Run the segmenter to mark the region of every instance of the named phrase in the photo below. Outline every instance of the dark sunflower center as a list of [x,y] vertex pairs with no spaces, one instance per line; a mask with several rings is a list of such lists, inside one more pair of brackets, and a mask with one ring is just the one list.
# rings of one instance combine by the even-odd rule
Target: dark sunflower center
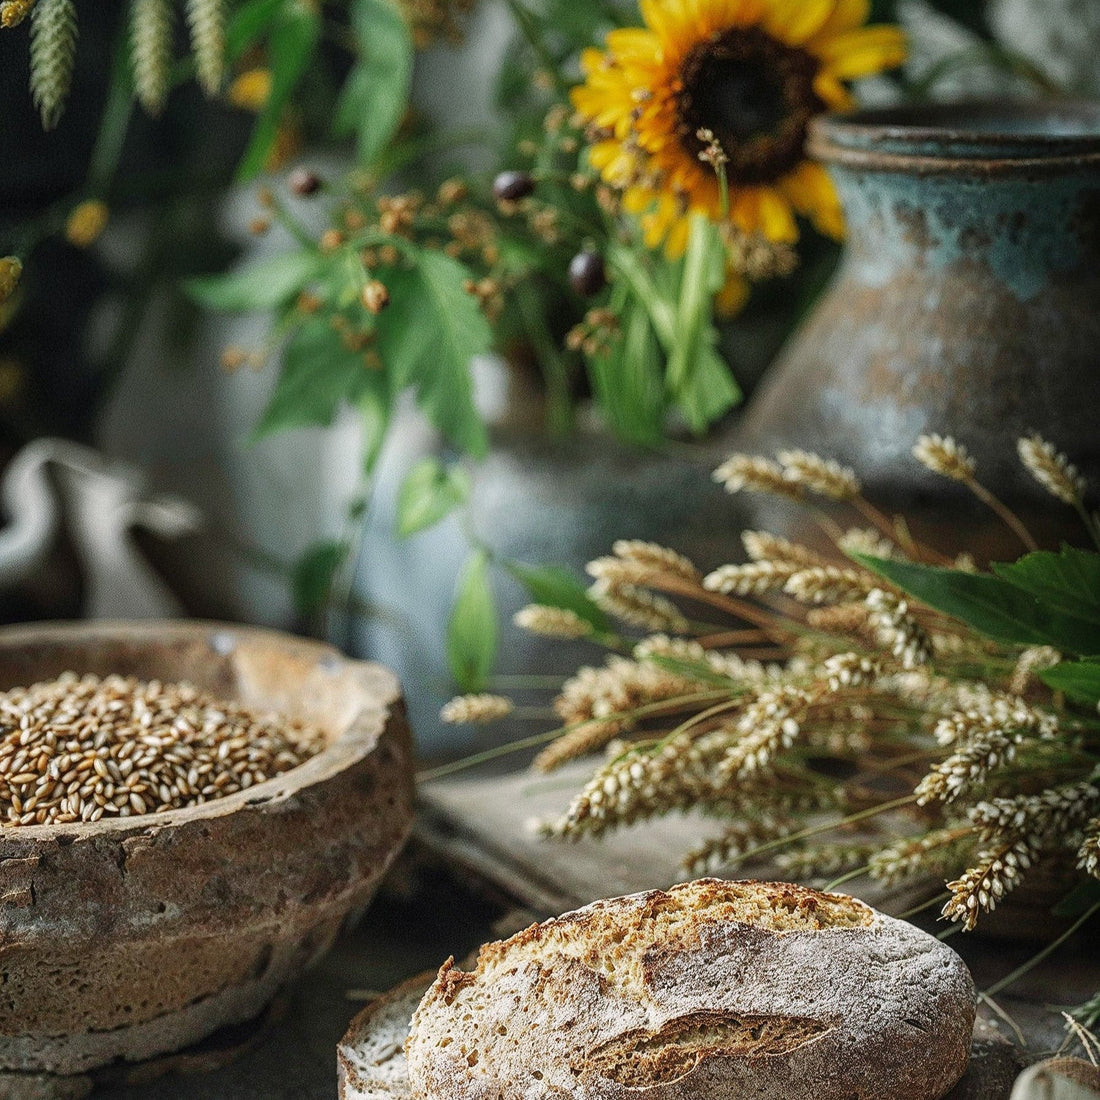
[[808,123],[824,106],[812,87],[819,66],[815,58],[805,51],[777,41],[758,28],[736,28],[695,47],[686,58],[680,72],[682,87],[678,100],[679,140],[693,158],[706,147],[697,135],[700,128],[712,131],[729,160],[727,171],[731,183],[751,184],[772,182],[791,170],[802,159]]

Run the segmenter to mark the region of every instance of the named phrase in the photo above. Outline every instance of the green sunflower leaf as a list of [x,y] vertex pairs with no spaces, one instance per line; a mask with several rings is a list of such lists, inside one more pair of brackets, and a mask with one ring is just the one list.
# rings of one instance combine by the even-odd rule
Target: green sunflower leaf
[[1094,622],[1097,627],[1097,642],[1095,652],[1100,653],[1100,553],[1078,549],[1066,545],[1058,552],[1042,551],[1031,553],[1012,564],[995,564],[991,567],[998,577],[1031,594],[1052,611],[1067,614]]
[[294,297],[320,274],[323,266],[322,258],[314,252],[298,251],[280,254],[227,274],[196,277],[184,282],[184,290],[195,302],[212,309],[229,312],[243,312],[277,308]]
[[856,554],[854,558],[869,569],[889,580],[907,593],[932,607],[965,623],[984,635],[1005,643],[1020,645],[1050,645],[1063,652],[1086,655],[1100,651],[1100,637],[1095,623],[1084,617],[1056,610],[1028,591],[998,576],[986,574],[975,574],[899,561],[892,561]]
[[409,24],[391,0],[352,0],[351,21],[361,55],[349,73],[341,92],[333,123],[333,135],[340,138],[356,133],[358,161],[369,165],[394,136],[406,112],[413,69],[414,49]]
[[460,466],[446,467],[435,458],[428,457],[415,464],[406,476],[399,491],[397,507],[397,532],[400,537],[407,537],[435,525],[468,499],[471,484],[469,474]]
[[349,547],[345,542],[323,541],[309,548],[294,566],[292,577],[292,589],[295,606],[300,615],[309,616],[321,610],[329,600],[337,574],[347,558]]
[[298,0],[285,0],[274,16],[267,46],[271,76],[271,88],[268,98],[254,127],[250,141],[237,172],[238,181],[247,181],[256,177],[263,169],[277,136],[284,109],[309,67],[320,41],[321,23],[320,13]]
[[254,440],[288,428],[330,425],[343,404],[363,404],[369,394],[372,402],[388,408],[390,392],[384,372],[368,369],[360,357],[345,348],[338,333],[322,317],[302,326],[291,338],[283,352],[280,376],[265,411],[253,433]]
[[447,659],[453,678],[463,692],[477,692],[485,688],[496,658],[498,641],[496,604],[489,578],[489,561],[485,552],[477,551],[468,559],[459,579],[456,597],[447,630]]
[[390,305],[377,317],[377,347],[396,390],[413,385],[423,411],[453,444],[475,457],[484,457],[488,446],[487,432],[474,404],[470,364],[473,357],[490,349],[492,331],[473,297],[463,287],[470,274],[464,266],[439,251],[420,250],[410,267],[389,269],[380,276],[390,291]]
[[1088,661],[1064,662],[1038,673],[1041,680],[1054,690],[1063,692],[1075,701],[1094,707],[1100,700],[1100,663]]
[[524,587],[533,601],[539,604],[571,611],[590,624],[597,633],[604,634],[611,633],[613,629],[608,617],[588,595],[584,584],[565,568],[554,566],[531,566],[516,562],[508,562],[506,566],[507,571]]

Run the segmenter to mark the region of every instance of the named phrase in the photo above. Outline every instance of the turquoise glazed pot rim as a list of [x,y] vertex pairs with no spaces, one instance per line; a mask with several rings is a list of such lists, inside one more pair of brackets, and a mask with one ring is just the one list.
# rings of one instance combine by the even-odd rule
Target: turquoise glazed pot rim
[[994,171],[998,165],[1013,166],[1094,161],[1100,166],[1100,103],[1083,101],[1026,102],[977,100],[923,105],[866,109],[844,114],[822,116],[811,124],[809,147],[811,154],[827,162],[872,168],[918,170],[922,167],[971,172],[979,167]]

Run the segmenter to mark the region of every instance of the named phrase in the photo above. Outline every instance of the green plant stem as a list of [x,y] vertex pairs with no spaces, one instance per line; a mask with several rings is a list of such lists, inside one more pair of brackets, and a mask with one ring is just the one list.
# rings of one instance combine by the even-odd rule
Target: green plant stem
[[552,438],[562,438],[570,434],[573,427],[573,413],[571,397],[571,373],[566,360],[549,330],[530,283],[525,281],[515,287],[514,298],[529,336],[537,352],[546,388],[546,427]]
[[133,113],[134,103],[129,73],[129,25],[125,22],[119,31],[114,48],[110,80],[107,97],[90,161],[87,186],[94,195],[105,195],[110,189],[116,176],[125,139]]
[[1100,902],[1097,902],[1083,914],[1063,933],[1025,963],[982,992],[982,997],[991,998],[1027,974],[1056,950],[1071,937],[1100,910]]
[[627,283],[645,310],[666,356],[672,353],[675,341],[675,315],[672,305],[661,294],[634,252],[617,243],[611,243],[608,249],[607,259],[614,272]]
[[541,37],[535,16],[518,0],[506,0],[507,5],[524,39],[535,54],[542,69],[551,77],[558,92],[564,95],[568,92],[569,85],[560,71],[561,67]]

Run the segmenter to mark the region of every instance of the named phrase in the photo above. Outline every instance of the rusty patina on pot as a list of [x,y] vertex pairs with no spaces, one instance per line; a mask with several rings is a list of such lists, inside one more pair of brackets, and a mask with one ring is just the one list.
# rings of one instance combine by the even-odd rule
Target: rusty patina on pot
[[846,209],[850,239],[835,282],[773,368],[748,411],[739,445],[756,451],[798,445],[854,465],[872,492],[896,508],[925,509],[930,521],[957,520],[958,541],[994,555],[1018,552],[1020,545],[973,506],[965,491],[927,473],[911,458],[910,447],[921,433],[953,435],[977,457],[981,479],[1051,535],[1062,534],[1055,508],[1015,461],[1015,439],[1035,429],[1056,442],[1087,474],[1100,474],[1100,434],[1096,427],[1100,395],[1100,105],[971,103],[866,111],[819,120],[813,127],[810,150],[829,165]]

